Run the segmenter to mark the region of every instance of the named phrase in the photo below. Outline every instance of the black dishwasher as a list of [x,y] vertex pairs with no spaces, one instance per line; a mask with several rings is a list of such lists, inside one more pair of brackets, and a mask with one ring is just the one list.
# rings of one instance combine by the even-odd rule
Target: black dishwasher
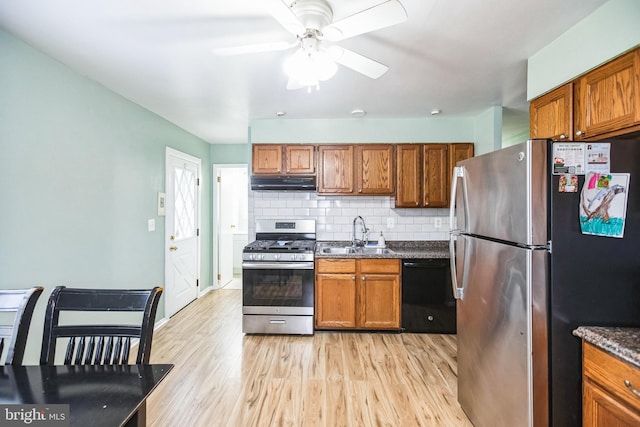
[[449,259],[403,259],[402,276],[402,328],[404,332],[439,333],[456,333],[456,302],[452,293]]

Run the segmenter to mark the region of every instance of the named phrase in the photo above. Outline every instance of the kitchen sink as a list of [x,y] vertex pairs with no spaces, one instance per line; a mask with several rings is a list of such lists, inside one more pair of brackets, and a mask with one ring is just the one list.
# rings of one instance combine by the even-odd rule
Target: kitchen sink
[[392,250],[388,248],[366,248],[359,247],[355,248],[351,246],[345,247],[322,247],[319,251],[323,254],[355,254],[372,255],[395,254]]
[[352,247],[325,247],[321,248],[321,253],[326,254],[350,254],[355,253],[355,249]]

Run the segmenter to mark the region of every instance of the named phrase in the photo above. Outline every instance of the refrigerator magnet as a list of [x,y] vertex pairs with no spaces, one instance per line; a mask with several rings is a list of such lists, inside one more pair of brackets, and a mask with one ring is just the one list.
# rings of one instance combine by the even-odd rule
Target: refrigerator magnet
[[559,179],[559,186],[558,191],[561,193],[574,193],[578,192],[578,176],[573,174],[562,174]]
[[581,193],[580,208],[580,224],[582,233],[599,236],[623,238],[629,188],[630,173],[601,174],[590,172],[586,177]]
[[553,143],[553,175],[571,174],[584,175],[585,173],[585,143]]

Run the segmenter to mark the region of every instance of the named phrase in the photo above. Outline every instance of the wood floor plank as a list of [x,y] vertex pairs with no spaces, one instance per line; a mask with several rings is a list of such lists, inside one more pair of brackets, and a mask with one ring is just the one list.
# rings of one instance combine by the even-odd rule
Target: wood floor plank
[[472,426],[457,402],[456,335],[332,332],[328,331],[318,332],[312,336],[294,336],[244,335],[241,331],[241,290],[224,290],[211,291],[178,313],[162,328],[155,333],[151,357],[151,363],[172,363],[176,366],[152,394],[147,403],[147,421],[149,426],[158,427],[188,426],[216,427],[309,426],[313,427],[410,426]]

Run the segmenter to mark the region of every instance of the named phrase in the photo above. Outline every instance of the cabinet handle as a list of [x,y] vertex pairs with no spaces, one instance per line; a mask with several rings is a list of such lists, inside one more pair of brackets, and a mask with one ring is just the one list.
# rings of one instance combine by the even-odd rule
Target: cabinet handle
[[354,276],[356,275],[352,276],[352,280],[356,280],[356,276]]
[[638,397],[640,397],[640,391],[639,391],[635,388],[633,386],[630,382],[629,380],[625,380],[624,383],[627,388],[634,394]]
[[429,204],[429,202],[425,202],[425,206],[428,206]]
[[559,136],[560,141],[561,140],[563,140],[567,138],[566,135],[562,134]]
[[578,130],[576,133],[577,136],[581,136],[585,134],[585,132]]
[[362,281],[365,281],[366,279],[365,275],[364,277],[363,275],[361,278]]

